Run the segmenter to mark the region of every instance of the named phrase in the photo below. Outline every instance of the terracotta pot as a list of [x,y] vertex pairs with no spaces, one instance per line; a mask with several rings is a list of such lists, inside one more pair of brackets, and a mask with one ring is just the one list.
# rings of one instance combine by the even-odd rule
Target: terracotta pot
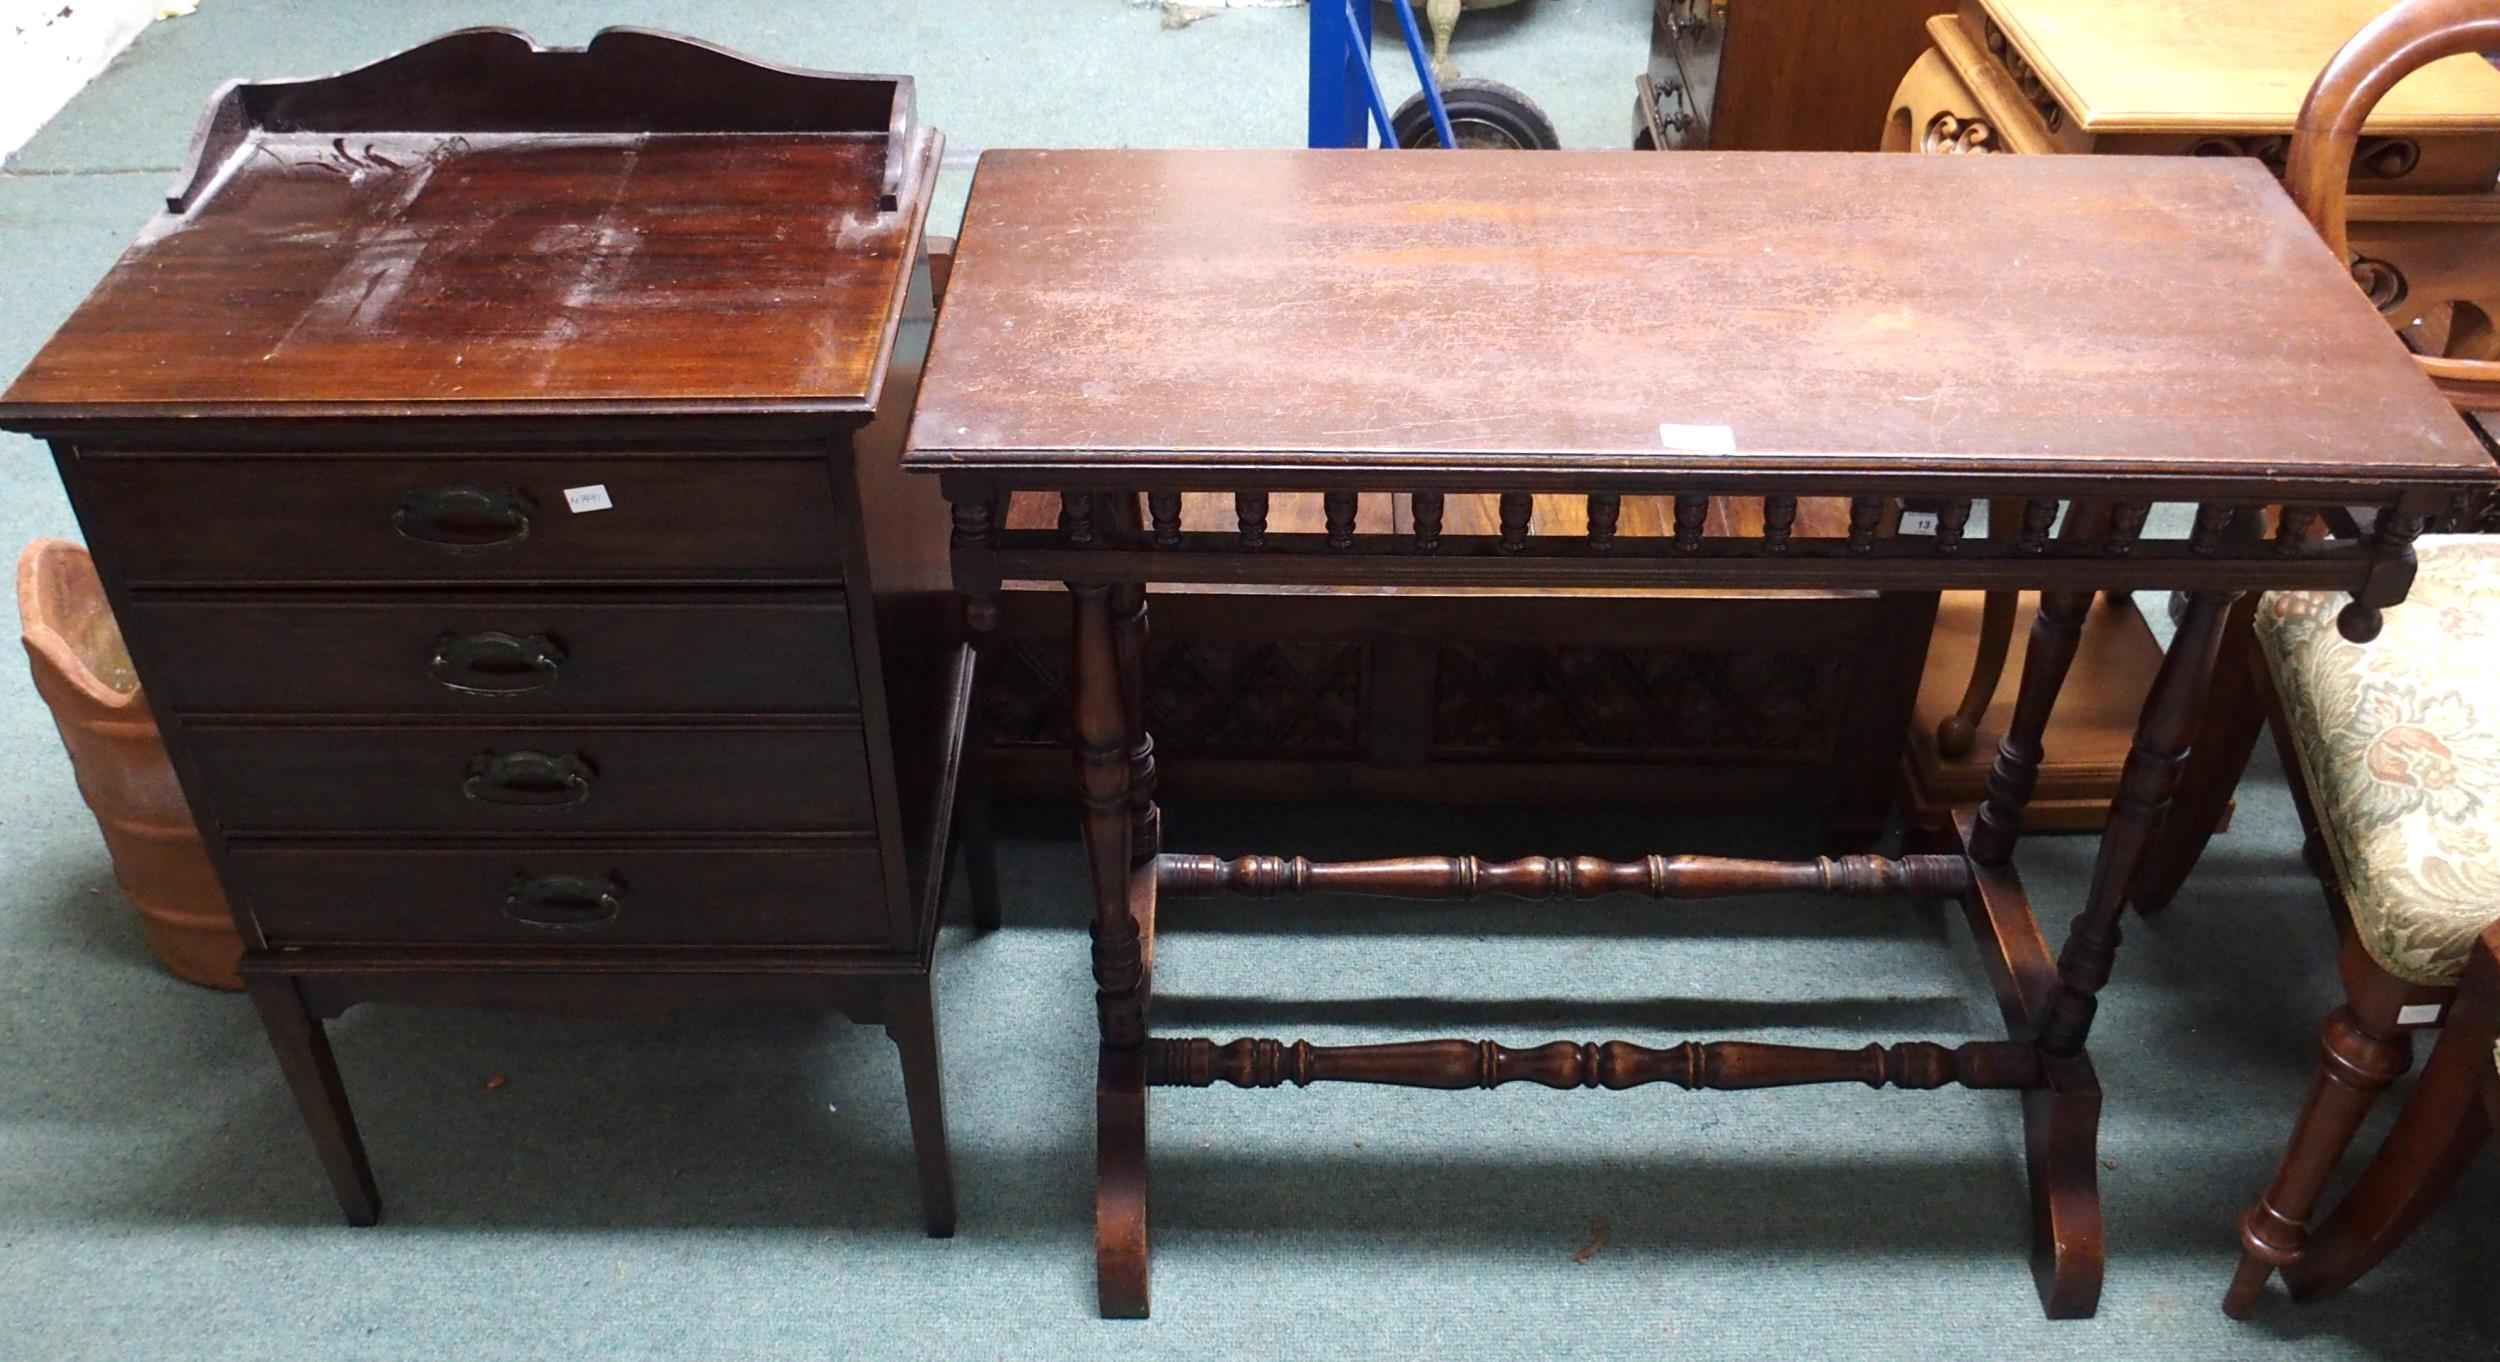
[[241,939],[139,684],[88,552],[76,543],[48,538],[29,545],[18,563],[17,588],[23,635],[37,690],[48,705],[73,763],[80,790],[99,822],[122,892],[139,910],[147,939],[168,970],[187,980],[218,988],[237,989]]

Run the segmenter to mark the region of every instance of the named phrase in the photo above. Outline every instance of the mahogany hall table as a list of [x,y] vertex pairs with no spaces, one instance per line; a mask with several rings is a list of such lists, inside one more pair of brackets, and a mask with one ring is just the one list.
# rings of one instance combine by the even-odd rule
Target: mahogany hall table
[[[1147,1313],[1147,1087],[1362,1081],[1455,1089],[1494,1086],[1748,1088],[1826,1082],[2013,1090],[2026,1102],[2038,1285],[2052,1316],[2091,1313],[2104,1266],[2094,1151],[2100,1095],[2085,1042],[2115,955],[2128,872],[2169,797],[2229,601],[2248,589],[2309,586],[2354,592],[2344,628],[2365,639],[2410,586],[2413,536],[2459,489],[2493,480],[2491,462],[2261,166],[2237,160],[1719,154],[1024,151],[982,159],[905,459],[939,475],[954,509],[954,564],[976,631],[993,624],[1002,580],[1066,580],[1075,600],[1076,724],[1099,1012],[1097,1265],[1103,1314]],[[1779,863],[1654,854],[1642,860],[1425,856],[1357,864],[1164,854],[1139,674],[1151,582],[2039,589],[2046,594],[1987,798],[1916,854]],[[2006,1039],[1951,1046],[1915,1041],[1845,1050],[1762,1044],[1437,1041],[1353,1047],[1153,1035],[1148,1025],[1158,898],[1314,893],[1687,898],[1775,892],[1953,897],[1967,910],[2005,1015]],[[2094,591],[2184,589],[2190,605],[2144,711],[2086,901],[2053,962],[2011,862],[2048,718]],[[1934,497],[1943,508],[1934,538],[1879,536],[1887,498]],[[1269,498],[1318,491],[1328,508],[1325,533],[1269,533]],[[1446,495],[1500,493],[1499,533],[1444,533]],[[2310,540],[2303,531],[2320,505],[2371,507],[2364,539]],[[2019,498],[2016,534],[1965,539],[1972,499]],[[1759,533],[1711,533],[1710,496],[1760,497]],[[1057,529],[1006,529],[1003,499],[1056,494]],[[1798,498],[1846,498],[1846,534],[1799,533]],[[1585,528],[1540,534],[1536,495],[1585,496]],[[2151,505],[2196,504],[2189,538],[2146,538]],[[1627,534],[1624,500],[1670,498],[1666,533]],[[2263,507],[2297,507],[2269,539]]]

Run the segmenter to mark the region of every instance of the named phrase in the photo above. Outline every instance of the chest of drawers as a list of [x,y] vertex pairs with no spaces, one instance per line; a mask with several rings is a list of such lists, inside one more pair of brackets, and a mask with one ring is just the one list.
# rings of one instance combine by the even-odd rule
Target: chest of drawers
[[8,392],[0,422],[48,439],[246,938],[245,977],[348,1219],[371,1223],[379,1200],[324,1031],[324,1019],[375,998],[597,1013],[819,1007],[885,1026],[901,1049],[929,1232],[949,1233],[953,1215],[928,982],[973,671],[946,588],[944,503],[893,466],[929,323],[920,238],[938,139],[913,121],[909,80],[778,71],[668,35],[610,29],[581,50],[542,50],[507,30],[468,30],[335,78],[229,87],[214,103],[170,204]]

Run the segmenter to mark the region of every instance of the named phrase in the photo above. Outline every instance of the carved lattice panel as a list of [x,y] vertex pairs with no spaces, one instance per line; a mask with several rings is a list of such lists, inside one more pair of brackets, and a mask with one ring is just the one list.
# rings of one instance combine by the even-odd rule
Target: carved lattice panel
[[1829,751],[1846,677],[1846,658],[1825,654],[1467,645],[1438,650],[1432,750],[1438,755],[1484,757],[1532,753],[1635,757],[1745,751],[1816,755]]
[[[1259,643],[1157,642],[1149,649],[1149,728],[1165,756],[1358,757],[1365,747],[1362,727],[1363,645],[1339,640],[1290,639]],[[997,649],[982,699],[993,742],[1007,746],[1065,746],[1071,743],[1067,712],[1067,644],[1057,640],[1026,640]]]

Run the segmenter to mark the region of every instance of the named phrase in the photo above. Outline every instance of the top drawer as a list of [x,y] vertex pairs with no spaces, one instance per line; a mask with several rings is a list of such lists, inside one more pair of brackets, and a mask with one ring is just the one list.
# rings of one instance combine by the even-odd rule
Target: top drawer
[[[836,581],[841,575],[829,461],[820,456],[734,457],[411,455],[275,457],[80,452],[75,479],[80,518],[100,554],[132,585],[228,583],[367,583],[379,581],[645,581],[743,579]],[[571,510],[567,492],[590,509]]]

